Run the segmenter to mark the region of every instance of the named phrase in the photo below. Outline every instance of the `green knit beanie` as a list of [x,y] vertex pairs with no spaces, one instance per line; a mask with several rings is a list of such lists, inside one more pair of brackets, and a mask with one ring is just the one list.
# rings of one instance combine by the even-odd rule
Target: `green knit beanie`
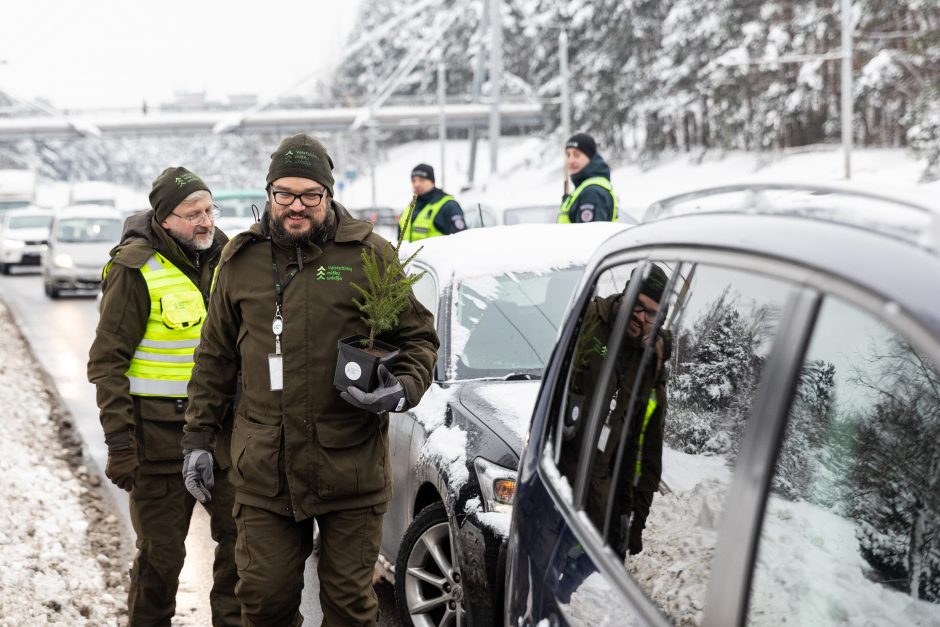
[[324,186],[332,198],[334,180],[332,175],[333,163],[322,143],[305,133],[301,133],[283,140],[275,152],[271,154],[272,158],[266,180],[267,185],[282,177],[298,177],[312,180]]
[[149,198],[157,222],[161,222],[166,219],[173,210],[188,196],[194,192],[200,190],[211,191],[201,178],[183,167],[167,167],[153,182]]

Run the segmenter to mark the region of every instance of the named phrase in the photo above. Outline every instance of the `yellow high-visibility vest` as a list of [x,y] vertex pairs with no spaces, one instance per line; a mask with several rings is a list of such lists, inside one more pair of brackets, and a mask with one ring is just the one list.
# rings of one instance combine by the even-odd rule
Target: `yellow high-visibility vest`
[[187,396],[187,387],[194,363],[194,352],[199,343],[202,325],[206,315],[206,309],[202,293],[186,275],[161,254],[156,252],[140,270],[146,282],[150,297],[151,307],[144,334],[136,349],[126,374],[130,385],[130,394],[137,396],[183,398]]
[[651,418],[657,407],[657,396],[656,389],[652,389],[650,397],[646,409],[643,422],[638,440],[638,447],[635,468],[635,483],[638,482],[642,472],[642,465],[643,453],[646,431]]
[[613,209],[611,221],[615,223],[618,219],[618,200],[610,181],[603,177],[590,177],[582,182],[564,201],[559,212],[557,223],[571,223],[569,214],[577,199],[587,186],[594,185],[599,186],[609,192],[613,200]]
[[454,200],[454,196],[444,195],[441,199],[422,208],[412,219],[408,208],[400,216],[399,227],[403,234],[403,240],[412,242],[427,238],[446,235],[434,226],[434,220],[444,205],[449,201]]

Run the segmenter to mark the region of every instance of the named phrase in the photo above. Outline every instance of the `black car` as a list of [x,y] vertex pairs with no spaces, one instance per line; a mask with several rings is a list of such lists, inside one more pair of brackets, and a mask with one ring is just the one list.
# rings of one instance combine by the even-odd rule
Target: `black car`
[[428,272],[414,287],[415,296],[435,315],[441,346],[432,384],[417,408],[391,417],[389,436],[395,492],[384,519],[380,564],[395,584],[396,602],[404,625],[488,625],[501,623],[502,581],[501,556],[509,526],[517,464],[542,374],[572,294],[586,262],[598,245],[623,226],[607,225],[529,225],[472,230],[403,247],[404,256],[420,248],[412,270]]
[[[680,196],[654,205],[643,224],[608,239],[587,267],[544,378],[519,470],[507,559],[505,625],[915,625],[940,623],[940,214],[909,203],[843,190],[768,185],[717,189]],[[592,348],[597,302],[617,302],[616,315],[603,322],[612,330],[592,377],[583,376],[585,347]],[[651,381],[662,375],[666,406],[658,434],[647,426]],[[662,297],[651,307],[646,286],[655,264],[667,277]],[[643,481],[660,479],[651,504],[644,500]],[[650,331],[631,335],[631,325],[645,318]],[[655,347],[670,347],[660,363]],[[623,367],[638,362],[633,375]]]

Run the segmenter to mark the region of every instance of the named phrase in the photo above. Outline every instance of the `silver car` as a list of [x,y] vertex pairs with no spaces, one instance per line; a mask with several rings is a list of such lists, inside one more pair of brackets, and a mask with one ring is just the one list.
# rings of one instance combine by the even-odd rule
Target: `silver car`
[[12,268],[16,266],[39,266],[41,259],[41,255],[46,246],[50,231],[50,227],[53,220],[53,212],[46,210],[30,208],[26,209],[15,209],[4,212],[0,225],[0,270],[4,274],[10,274]]
[[92,205],[64,209],[57,215],[53,224],[48,246],[42,258],[42,268],[45,293],[51,298],[56,299],[65,291],[95,293],[100,287],[103,266],[109,258],[109,252],[119,241],[122,231],[123,222],[121,214],[114,208]]

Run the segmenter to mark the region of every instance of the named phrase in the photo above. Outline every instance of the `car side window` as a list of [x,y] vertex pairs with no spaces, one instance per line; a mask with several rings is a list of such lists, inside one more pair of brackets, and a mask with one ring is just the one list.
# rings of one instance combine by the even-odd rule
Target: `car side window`
[[[591,526],[663,614],[678,623],[692,622],[702,609],[725,499],[763,368],[776,334],[780,315],[794,288],[784,281],[753,273],[710,265],[656,260],[660,285],[649,285],[654,273],[650,271],[625,315],[629,321],[618,349],[610,343],[618,312],[628,297],[635,263],[615,268],[600,276],[591,299],[582,313],[575,348],[570,352],[568,381],[555,430],[557,482],[573,487],[571,503],[584,509]],[[614,364],[605,390],[598,389],[604,377],[594,376],[608,360]],[[592,427],[590,406],[595,397],[601,409]],[[579,479],[585,493],[579,496]]]
[[936,367],[888,325],[839,298],[829,297],[823,302],[800,375],[763,520],[749,604],[749,625],[803,624],[862,624],[895,625],[940,624],[940,380]]

